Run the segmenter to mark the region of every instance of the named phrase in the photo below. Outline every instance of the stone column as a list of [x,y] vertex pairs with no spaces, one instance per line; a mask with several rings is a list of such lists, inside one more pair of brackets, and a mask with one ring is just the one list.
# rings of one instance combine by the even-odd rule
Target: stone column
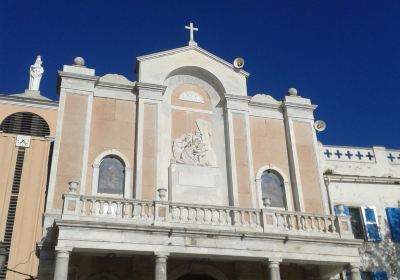
[[167,259],[169,254],[167,253],[156,253],[155,256],[155,280],[167,280]]
[[349,267],[351,275],[351,280],[361,280],[360,268],[358,267],[361,265],[357,264],[350,264]]
[[68,276],[68,272],[69,260],[70,252],[66,250],[56,250],[56,259],[54,276],[54,280],[67,280]]
[[272,258],[267,261],[269,273],[269,279],[272,280],[280,280],[280,270],[279,265],[282,260],[280,259],[279,259]]

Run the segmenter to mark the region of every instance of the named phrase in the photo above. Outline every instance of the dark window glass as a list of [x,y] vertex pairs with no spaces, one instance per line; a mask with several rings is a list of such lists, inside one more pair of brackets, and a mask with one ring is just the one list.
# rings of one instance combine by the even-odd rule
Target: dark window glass
[[280,175],[272,171],[268,170],[263,173],[261,177],[262,197],[265,198],[270,198],[270,206],[275,207],[286,208],[286,200],[283,182]]
[[125,167],[121,159],[115,156],[109,156],[104,158],[101,162],[99,169],[99,176],[98,193],[102,193],[123,195],[124,191],[125,171]]
[[351,217],[351,224],[353,233],[355,238],[360,239],[365,239],[364,229],[361,216],[360,209],[361,208],[357,208],[349,207],[349,213]]

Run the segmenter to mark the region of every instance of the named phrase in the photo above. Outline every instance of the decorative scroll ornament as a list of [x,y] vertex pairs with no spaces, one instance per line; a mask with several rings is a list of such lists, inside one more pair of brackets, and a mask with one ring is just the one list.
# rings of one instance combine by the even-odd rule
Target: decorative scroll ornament
[[174,140],[172,149],[173,155],[172,161],[178,163],[197,165],[208,166],[216,166],[216,157],[211,145],[210,136],[211,138],[211,130],[208,122],[201,119],[196,120],[197,129],[195,133],[191,133],[183,134],[181,136]]

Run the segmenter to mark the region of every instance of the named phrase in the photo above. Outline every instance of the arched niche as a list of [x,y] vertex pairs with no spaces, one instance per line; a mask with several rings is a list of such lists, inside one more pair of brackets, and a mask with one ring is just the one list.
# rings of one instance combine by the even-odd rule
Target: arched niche
[[167,279],[170,280],[180,280],[180,278],[184,277],[188,277],[191,275],[203,275],[207,276],[212,279],[217,280],[228,280],[228,277],[221,271],[217,268],[211,265],[207,264],[186,264],[184,265],[178,266],[178,267],[169,272],[168,271],[168,275]]

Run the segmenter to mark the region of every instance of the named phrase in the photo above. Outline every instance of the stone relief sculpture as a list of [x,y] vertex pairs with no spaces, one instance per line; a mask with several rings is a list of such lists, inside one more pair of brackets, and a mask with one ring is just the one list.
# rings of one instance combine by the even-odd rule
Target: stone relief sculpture
[[208,166],[216,166],[216,157],[211,145],[210,136],[211,138],[211,130],[207,121],[200,119],[196,119],[197,130],[193,133],[183,134],[179,137],[173,141],[173,145],[172,149],[173,155],[172,161],[178,163],[197,165]]
[[36,60],[34,64],[30,66],[30,75],[29,86],[29,90],[34,90],[38,91],[39,89],[40,81],[44,72],[44,68],[42,67],[42,63],[41,56],[37,56]]

